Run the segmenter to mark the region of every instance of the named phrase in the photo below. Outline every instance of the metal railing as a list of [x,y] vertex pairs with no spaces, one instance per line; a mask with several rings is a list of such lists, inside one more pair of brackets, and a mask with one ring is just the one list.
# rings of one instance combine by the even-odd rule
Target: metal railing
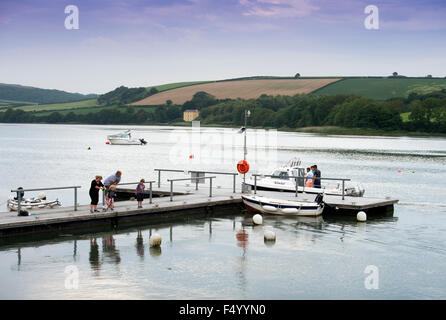
[[73,189],[74,189],[74,211],[77,211],[77,189],[81,188],[81,186],[71,186],[69,187],[59,187],[47,188],[27,189],[21,189],[11,190],[11,192],[17,193],[18,211],[19,215],[21,211],[22,192],[46,191],[56,190]]
[[[351,181],[351,179],[343,178],[328,178],[316,177],[318,178],[313,178],[311,179],[318,180],[323,180],[338,181],[342,181],[342,200],[346,199],[345,198],[345,181]],[[295,179],[296,185],[295,195],[297,198],[298,194],[298,185],[299,187],[298,181],[305,181],[306,177],[300,176],[289,176],[288,179]],[[257,192],[257,177],[261,176],[262,177],[273,177],[273,176],[273,175],[253,174],[251,175],[254,176],[254,194],[258,193]],[[303,183],[303,188],[302,192],[306,191],[305,190],[305,183]],[[274,176],[275,177],[280,178],[276,176]]]
[[172,179],[167,179],[168,182],[170,182],[170,201],[173,201],[173,182],[178,181],[183,181],[196,180],[196,190],[198,190],[198,180],[203,179],[210,179],[210,186],[209,193],[209,197],[212,197],[212,179],[216,178],[215,176],[211,176],[209,177],[202,177],[190,178]]
[[[162,171],[167,172],[181,172],[186,174],[199,173],[209,174],[218,175],[232,175],[233,177],[233,193],[236,193],[236,178],[238,175],[238,173],[230,172],[219,172],[213,171],[193,170],[189,170],[169,169],[154,169],[154,171],[158,171],[158,188],[160,188],[161,184],[161,173]],[[205,177],[200,177],[201,180]],[[192,179],[194,178],[189,178]]]
[[[147,181],[144,183],[149,183],[149,203],[152,204],[153,194],[153,189],[152,184],[156,182],[157,181]],[[119,183],[114,186],[131,185],[137,185],[141,182],[132,182],[130,183]],[[105,206],[105,192],[103,192],[103,206]]]

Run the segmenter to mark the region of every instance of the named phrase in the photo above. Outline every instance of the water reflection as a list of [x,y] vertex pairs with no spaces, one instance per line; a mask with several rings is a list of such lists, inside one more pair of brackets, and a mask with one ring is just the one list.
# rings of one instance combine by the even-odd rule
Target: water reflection
[[144,260],[144,241],[141,229],[138,229],[137,233],[136,244],[136,249],[137,255],[142,259],[140,260]]
[[112,234],[111,234],[106,236],[106,237],[102,239],[103,253],[103,257],[104,261],[106,259],[111,262],[117,265],[121,262],[121,259],[119,251],[116,247],[115,240]]
[[96,237],[92,237],[94,238],[90,238],[90,247],[89,258],[90,266],[95,275],[98,276],[99,274],[100,269],[99,252],[99,244],[98,246]]

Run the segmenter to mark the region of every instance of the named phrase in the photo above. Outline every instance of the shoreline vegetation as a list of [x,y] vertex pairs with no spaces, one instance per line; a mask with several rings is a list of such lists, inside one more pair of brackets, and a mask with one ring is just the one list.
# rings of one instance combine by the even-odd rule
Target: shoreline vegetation
[[[250,109],[251,115],[248,119],[248,127],[255,129],[276,129],[280,131],[309,133],[325,135],[425,136],[446,136],[446,87],[438,83],[428,85],[429,79],[409,79],[398,77],[394,78],[344,79],[335,82],[311,93],[303,93],[291,95],[269,94],[255,94],[249,90],[260,90],[255,83],[239,87],[232,82],[230,87],[232,91],[240,90],[239,94],[255,96],[258,98],[218,98],[204,91],[199,91],[183,103],[175,103],[171,100],[161,101],[156,105],[145,105],[140,101],[147,101],[163,92],[184,94],[184,88],[199,87],[204,82],[186,82],[146,88],[127,88],[123,86],[100,96],[96,99],[89,99],[77,102],[41,105],[16,106],[2,107],[0,111],[0,123],[40,123],[63,124],[133,125],[190,126],[190,122],[183,121],[183,111],[193,109],[198,109],[200,125],[208,127],[217,127],[240,128],[244,123],[244,111]],[[372,80],[375,84],[373,90],[377,94],[379,90],[376,81],[384,83],[393,83],[393,88],[399,87],[401,93],[406,90],[405,96],[386,99],[366,97],[360,94],[320,94],[328,89],[333,90],[340,87],[358,90],[369,85]],[[404,87],[404,83],[416,83],[423,83],[423,87]],[[264,88],[271,86],[271,82],[262,82]],[[356,81],[356,86],[346,85],[350,81]],[[278,93],[285,89],[279,86],[278,91],[272,91]],[[278,86],[278,80],[270,80]]]

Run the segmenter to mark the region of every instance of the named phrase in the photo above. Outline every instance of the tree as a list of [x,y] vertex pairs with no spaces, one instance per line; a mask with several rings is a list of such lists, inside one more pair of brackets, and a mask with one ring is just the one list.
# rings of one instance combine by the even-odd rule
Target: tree
[[295,78],[299,78],[301,76],[300,73],[296,73],[294,77]]
[[168,106],[172,105],[172,100],[168,99],[170,100],[166,100],[166,105]]
[[398,73],[397,72],[393,72],[392,76],[393,74],[393,77],[397,77],[398,75]]
[[433,75],[429,74],[425,77],[430,78],[432,78],[432,76]]

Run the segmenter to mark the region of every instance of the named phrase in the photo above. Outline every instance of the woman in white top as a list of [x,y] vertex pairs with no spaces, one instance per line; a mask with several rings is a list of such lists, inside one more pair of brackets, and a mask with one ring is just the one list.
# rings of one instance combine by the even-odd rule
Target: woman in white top
[[305,176],[305,178],[306,184],[305,182],[306,187],[311,187],[309,188],[313,187],[313,175],[314,177],[312,170],[311,172],[310,168],[306,168],[307,172]]

